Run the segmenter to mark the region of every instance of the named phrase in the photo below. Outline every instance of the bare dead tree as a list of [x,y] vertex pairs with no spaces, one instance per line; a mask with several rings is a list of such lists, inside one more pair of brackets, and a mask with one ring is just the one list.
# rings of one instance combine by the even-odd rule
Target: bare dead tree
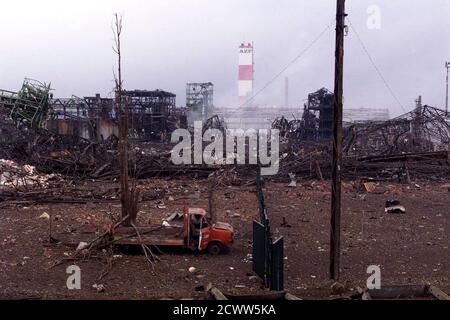
[[118,60],[118,67],[117,74],[114,73],[117,106],[119,126],[119,156],[120,178],[121,210],[122,219],[128,217],[123,224],[125,227],[131,227],[136,221],[138,209],[138,202],[139,194],[134,185],[131,191],[129,185],[129,180],[128,133],[128,116],[129,110],[127,97],[123,97],[122,63],[121,46],[121,37],[123,25],[123,17],[116,13],[114,17],[113,27],[114,43],[113,49],[117,56]]

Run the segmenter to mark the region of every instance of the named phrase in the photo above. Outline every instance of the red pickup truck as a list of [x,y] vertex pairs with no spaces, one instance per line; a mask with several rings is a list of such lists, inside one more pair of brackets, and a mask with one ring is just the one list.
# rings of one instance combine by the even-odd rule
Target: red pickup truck
[[206,211],[200,208],[191,208],[183,210],[184,212],[181,225],[159,226],[139,228],[141,239],[136,236],[136,231],[132,228],[119,228],[114,231],[114,243],[121,245],[135,245],[143,243],[144,245],[163,247],[175,247],[186,248],[195,251],[208,251],[210,254],[217,255],[228,251],[232,245],[234,232],[233,228],[230,224],[222,222],[212,223],[209,220]]

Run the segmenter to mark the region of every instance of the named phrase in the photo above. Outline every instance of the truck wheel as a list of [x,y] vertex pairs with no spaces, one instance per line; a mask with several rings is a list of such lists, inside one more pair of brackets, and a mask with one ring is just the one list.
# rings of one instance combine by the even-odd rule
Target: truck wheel
[[224,248],[222,244],[217,242],[214,242],[209,244],[207,249],[210,254],[213,255],[217,255],[221,254],[224,250]]

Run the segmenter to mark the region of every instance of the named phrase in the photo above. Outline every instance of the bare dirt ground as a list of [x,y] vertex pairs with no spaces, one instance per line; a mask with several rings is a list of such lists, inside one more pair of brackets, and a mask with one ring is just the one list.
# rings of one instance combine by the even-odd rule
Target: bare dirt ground
[[[231,223],[236,231],[234,244],[231,253],[217,257],[180,251],[166,252],[152,270],[142,255],[114,252],[113,267],[103,279],[98,280],[104,269],[100,259],[91,258],[84,261],[67,262],[52,268],[56,261],[70,258],[76,249],[61,244],[49,245],[49,220],[39,218],[45,211],[51,216],[53,238],[74,242],[91,240],[110,223],[110,215],[118,215],[120,208],[119,202],[95,204],[58,204],[36,205],[1,203],[0,208],[0,299],[135,299],[184,298],[203,299],[205,294],[199,287],[212,283],[226,293],[244,294],[261,292],[261,284],[252,274],[252,263],[247,259],[252,250],[252,220],[258,216],[255,186],[240,187],[220,187],[215,190],[214,204],[217,220]],[[365,286],[367,277],[366,270],[369,265],[381,265],[382,285],[421,284],[429,282],[450,293],[450,218],[450,192],[440,184],[420,183],[416,185],[382,184],[372,193],[363,192],[356,183],[345,183],[343,196],[341,281],[350,290],[358,286]],[[285,289],[302,298],[318,299],[332,297],[328,275],[330,191],[328,182],[300,181],[296,188],[288,188],[287,184],[266,183],[264,191],[274,236],[285,236]],[[208,189],[205,181],[179,180],[152,180],[139,182],[141,186],[164,193],[164,205],[155,200],[143,201],[139,215],[139,225],[161,223],[161,219],[175,212],[181,212],[184,206],[208,208]],[[74,263],[81,268],[82,290],[68,290],[66,268]],[[407,209],[404,215],[384,213],[385,201],[397,198]],[[97,182],[80,182],[99,189],[118,186]],[[99,294],[93,284],[103,284],[106,289]],[[195,274],[188,273],[191,266],[198,270]],[[284,217],[289,226],[282,226]],[[98,257],[107,256],[102,252],[98,252]]]

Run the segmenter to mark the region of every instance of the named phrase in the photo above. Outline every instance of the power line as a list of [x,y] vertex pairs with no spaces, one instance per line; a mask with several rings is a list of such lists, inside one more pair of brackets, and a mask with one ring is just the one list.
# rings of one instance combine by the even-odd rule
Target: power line
[[257,96],[266,89],[279,77],[290,67],[299,59],[310,49],[314,46],[315,43],[319,41],[326,32],[332,25],[332,23],[330,23],[305,49],[304,49],[291,61],[279,72],[258,91],[242,104],[239,108],[243,107],[251,101],[255,99],[256,95]]
[[405,113],[407,112],[406,110],[398,98],[395,94],[393,90],[389,85],[385,78],[382,74],[380,70],[377,66],[375,62],[364,43],[356,30],[352,24],[350,19],[348,19],[349,23],[357,38],[361,46],[366,54],[372,65],[376,71],[386,87],[392,96]]

